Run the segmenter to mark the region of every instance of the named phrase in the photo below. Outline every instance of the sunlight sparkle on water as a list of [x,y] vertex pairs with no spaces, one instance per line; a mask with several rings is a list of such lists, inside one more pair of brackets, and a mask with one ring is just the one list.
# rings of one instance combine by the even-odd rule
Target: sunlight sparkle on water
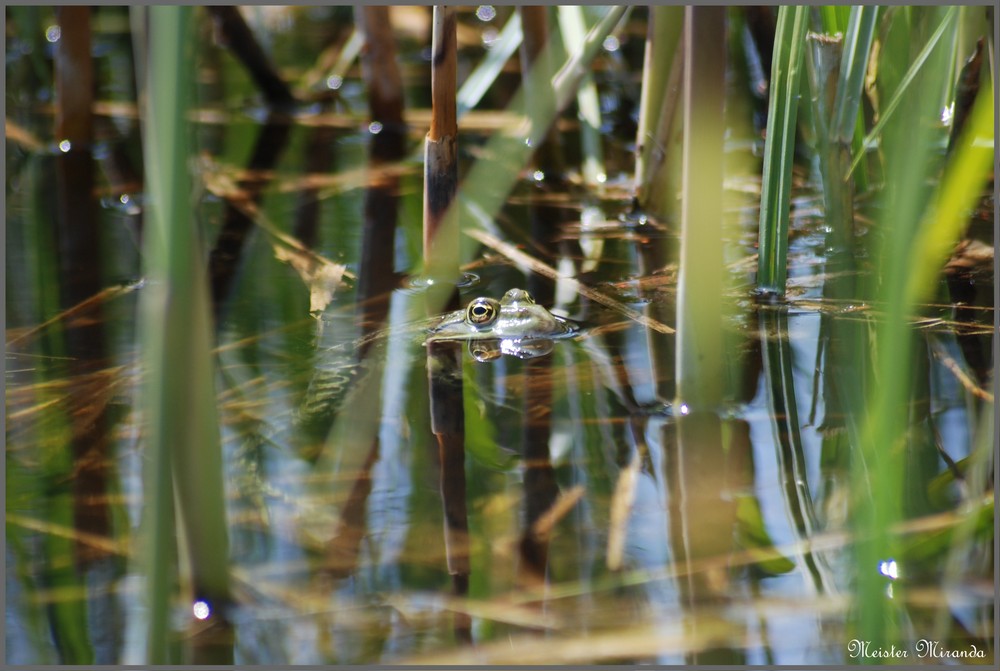
[[332,90],[336,90],[340,88],[343,82],[343,77],[336,75],[332,75],[326,80],[326,84],[328,88]]
[[374,121],[369,124],[368,129],[371,134],[376,135],[383,129],[383,125],[379,121]]
[[544,180],[545,176],[544,172],[540,170],[537,170],[533,172],[532,178],[537,182],[540,182]]
[[65,153],[69,152],[72,147],[70,140],[61,140],[58,146],[61,152]]
[[61,37],[61,30],[60,26],[56,25],[52,25],[47,27],[45,33],[46,40],[51,43],[57,42]]
[[954,114],[954,102],[942,109],[940,118],[943,125],[947,126],[951,126],[953,120]]
[[199,620],[206,620],[211,614],[211,606],[205,601],[199,600],[193,603],[192,611],[195,618]]
[[684,415],[688,415],[690,411],[690,410],[687,404],[682,404],[679,409],[681,414]]
[[893,559],[888,559],[890,560],[880,562],[879,567],[879,572],[883,575],[888,577],[894,580],[898,578],[898,571],[897,562]]

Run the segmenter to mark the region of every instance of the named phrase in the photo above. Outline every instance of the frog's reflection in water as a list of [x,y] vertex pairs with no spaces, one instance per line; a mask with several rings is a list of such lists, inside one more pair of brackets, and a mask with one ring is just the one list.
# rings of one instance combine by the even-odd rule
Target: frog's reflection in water
[[468,352],[474,359],[480,362],[487,362],[495,360],[504,355],[512,356],[522,359],[531,359],[543,356],[552,352],[554,345],[554,341],[550,339],[532,339],[528,340],[512,339],[488,339],[469,341]]

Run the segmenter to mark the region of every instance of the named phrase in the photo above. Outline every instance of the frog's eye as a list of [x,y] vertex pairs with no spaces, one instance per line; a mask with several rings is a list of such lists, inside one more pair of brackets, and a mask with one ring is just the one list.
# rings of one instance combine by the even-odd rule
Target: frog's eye
[[472,325],[478,327],[491,325],[497,319],[499,312],[499,302],[491,298],[477,298],[468,305],[466,313],[466,320]]

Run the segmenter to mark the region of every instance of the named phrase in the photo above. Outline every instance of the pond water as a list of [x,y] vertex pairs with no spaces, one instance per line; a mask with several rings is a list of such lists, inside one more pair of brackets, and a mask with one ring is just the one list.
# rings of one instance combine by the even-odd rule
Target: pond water
[[[879,573],[882,599],[903,623],[895,645],[917,659],[944,650],[994,653],[993,498],[962,479],[992,436],[989,390],[994,345],[991,270],[967,282],[974,297],[958,309],[945,299],[912,320],[916,349],[904,483],[903,554],[859,566],[852,518],[878,485],[852,474],[859,411],[852,398],[869,371],[868,350],[850,345],[867,339],[881,310],[842,289],[872,280],[871,263],[850,271],[832,252],[815,187],[805,185],[794,195],[788,299],[773,303],[752,298],[760,177],[738,176],[727,183],[726,403],[718,408],[691,408],[674,400],[678,237],[673,226],[631,219],[630,132],[608,128],[606,184],[597,192],[571,182],[523,175],[492,231],[558,270],[559,280],[528,271],[500,245],[486,245],[466,267],[458,305],[523,287],[551,311],[580,323],[580,332],[544,345],[534,358],[501,355],[483,362],[482,348],[459,343],[426,344],[426,288],[407,276],[419,260],[422,210],[420,163],[407,158],[383,173],[368,162],[378,138],[363,124],[364,90],[357,70],[347,72],[336,108],[264,124],[260,109],[243,105],[253,87],[226,53],[207,40],[198,55],[205,92],[194,121],[199,145],[196,214],[215,263],[216,311],[216,385],[233,602],[200,604],[179,588],[169,618],[173,660],[244,664],[844,664],[855,660],[858,574]],[[69,159],[54,146],[7,141],[6,647],[9,664],[144,664],[148,619],[142,539],[148,474],[137,324],[143,292],[141,183],[122,176],[121,167],[139,148],[135,116],[113,111],[103,116],[92,157],[101,167],[93,272],[74,266],[58,225],[64,192],[53,194]],[[47,81],[28,88],[31,51],[8,59],[8,117],[36,138],[51,138]],[[610,119],[629,116],[631,82],[614,69],[640,66],[644,20],[637,13],[606,57],[601,85]],[[302,53],[339,24],[316,7],[270,25],[277,54]],[[94,57],[119,74],[131,67],[123,12],[96,11]],[[299,238],[344,280],[327,283],[260,222]],[[416,106],[426,60],[404,42],[400,58]],[[239,182],[265,215],[245,223],[227,184]],[[754,162],[750,139],[730,142],[730,156]],[[98,77],[100,95],[118,100],[113,78]],[[406,147],[417,149],[424,130],[413,126]],[[481,137],[472,131],[467,148],[470,160]],[[10,49],[30,37],[7,32]]]

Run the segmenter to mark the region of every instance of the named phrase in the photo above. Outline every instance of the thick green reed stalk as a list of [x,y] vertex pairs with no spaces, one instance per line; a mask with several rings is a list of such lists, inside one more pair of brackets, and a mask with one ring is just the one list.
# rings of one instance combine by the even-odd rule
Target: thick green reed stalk
[[[970,149],[968,136],[947,167],[937,194],[929,193],[926,183],[937,175],[946,131],[938,123],[941,102],[927,91],[939,91],[948,76],[952,48],[926,48],[911,65],[910,72],[920,70],[911,87],[900,84],[899,111],[895,124],[886,127],[882,138],[886,179],[879,224],[881,244],[874,252],[881,280],[877,296],[881,314],[877,323],[872,387],[859,442],[853,455],[852,490],[869,493],[851,512],[856,535],[857,601],[853,616],[858,638],[869,642],[874,649],[899,645],[903,636],[906,581],[892,580],[896,575],[906,578],[906,564],[886,572],[899,555],[901,540],[892,530],[903,519],[906,488],[902,467],[920,428],[913,423],[911,405],[914,334],[911,322],[914,312],[935,286],[943,260],[962,230],[960,223],[992,160],[992,134],[983,129],[992,126],[992,100],[979,105],[970,127],[990,139],[983,151],[976,140]],[[926,25],[939,27],[927,44],[938,44],[947,23],[954,31],[953,8],[926,8]],[[903,71],[910,57],[904,49],[886,47],[881,65],[892,64],[894,71]]]

